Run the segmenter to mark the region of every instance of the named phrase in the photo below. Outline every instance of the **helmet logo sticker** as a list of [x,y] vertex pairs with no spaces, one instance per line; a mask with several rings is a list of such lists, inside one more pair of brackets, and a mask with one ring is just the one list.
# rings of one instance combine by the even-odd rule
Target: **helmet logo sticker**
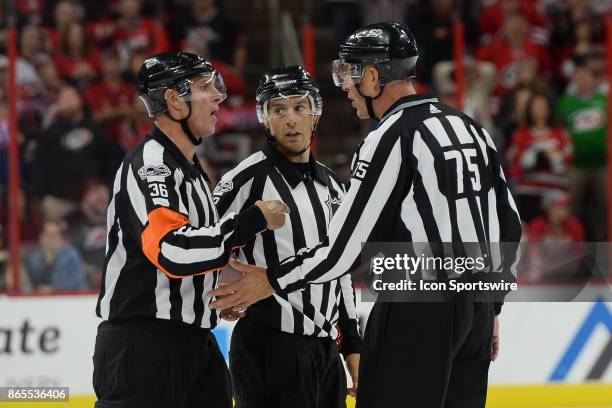
[[277,86],[292,85],[297,83],[297,80],[286,80],[284,81],[276,81],[276,84]]
[[145,62],[145,65],[147,69],[148,69],[157,64],[158,62],[159,61],[155,58],[153,58]]
[[354,35],[358,38],[371,37],[378,37],[384,34],[382,29],[369,29],[357,33]]

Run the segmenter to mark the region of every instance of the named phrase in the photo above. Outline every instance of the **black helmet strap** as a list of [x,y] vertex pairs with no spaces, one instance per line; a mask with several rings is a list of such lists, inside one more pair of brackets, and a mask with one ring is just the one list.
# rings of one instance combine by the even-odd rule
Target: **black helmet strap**
[[168,117],[173,121],[180,124],[183,131],[187,136],[192,143],[197,146],[202,143],[202,139],[197,139],[193,134],[187,122],[190,117],[192,113],[191,101],[186,101],[188,108],[188,115],[184,118],[179,120],[172,117],[168,109],[166,113]]
[[381,96],[384,90],[385,84],[381,82],[380,89],[380,90],[377,96],[373,97],[364,95],[361,91],[360,87],[360,83],[357,87],[357,90],[360,95],[365,99],[367,109],[369,117],[372,119],[379,120],[379,119],[376,115],[373,108],[373,101]]

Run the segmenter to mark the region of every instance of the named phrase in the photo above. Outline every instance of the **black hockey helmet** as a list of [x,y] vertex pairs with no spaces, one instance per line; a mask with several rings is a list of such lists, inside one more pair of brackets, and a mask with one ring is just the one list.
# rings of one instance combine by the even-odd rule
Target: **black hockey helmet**
[[319,92],[319,87],[310,74],[302,66],[291,66],[280,68],[272,69],[265,72],[261,79],[258,87],[256,91],[256,105],[257,115],[260,123],[264,123],[269,117],[267,110],[267,104],[270,100],[278,98],[285,98],[297,96],[308,98],[313,115],[320,116],[322,112],[322,99]]
[[138,77],[139,95],[147,109],[149,116],[153,117],[155,113],[161,112],[166,113],[167,109],[164,93],[167,89],[172,88],[176,89],[181,97],[189,101],[190,91],[190,82],[195,76],[200,75],[214,77],[217,90],[226,98],[226,89],[221,76],[208,61],[195,54],[184,52],[165,52],[146,59],[141,66]]
[[[308,113],[314,117],[322,115],[322,108],[323,104],[318,85],[307,71],[302,66],[290,66],[281,68],[272,69],[265,72],[261,79],[258,87],[256,91],[256,108],[258,119],[263,124],[272,117],[268,111],[268,102],[275,99],[281,98],[300,97],[308,99],[310,107]],[[315,120],[313,122],[312,134],[309,144],[300,152],[293,154],[297,156],[301,154],[309,148],[316,133],[316,128],[319,121]],[[276,142],[269,129],[267,140],[271,145],[276,145]]]
[[355,85],[359,84],[364,68],[368,66],[375,66],[378,70],[381,83],[383,85],[391,81],[412,77],[416,75],[416,65],[419,54],[416,42],[409,28],[404,25],[393,22],[384,22],[366,26],[357,30],[352,34],[340,45],[339,58],[333,62],[332,70],[335,86],[342,86],[345,80],[351,79]]
[[[192,113],[191,104],[193,97],[190,86],[194,79],[199,75],[209,78],[207,82],[215,80],[214,86],[221,95],[223,101],[226,97],[226,88],[221,76],[208,61],[195,54],[180,52],[167,52],[155,55],[145,60],[140,69],[138,77],[139,96],[147,108],[148,115],[152,117],[159,112],[165,113],[172,120],[180,124],[183,131],[194,145],[200,144],[202,140],[197,138],[190,129],[187,122]],[[172,118],[168,110],[165,97],[165,91],[171,88],[176,89],[181,97],[185,100],[189,109],[187,116],[181,119]]]

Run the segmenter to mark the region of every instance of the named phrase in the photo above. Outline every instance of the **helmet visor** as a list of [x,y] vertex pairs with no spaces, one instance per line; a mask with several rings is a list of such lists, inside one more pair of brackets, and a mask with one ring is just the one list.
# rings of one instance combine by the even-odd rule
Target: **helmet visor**
[[258,118],[261,124],[269,120],[279,119],[292,114],[299,116],[307,116],[311,115],[318,116],[322,115],[322,101],[320,95],[305,91],[297,93],[294,92],[286,94],[279,93],[276,97],[263,101],[258,102],[256,106]]
[[272,120],[281,119],[293,114],[304,117],[307,116],[321,114],[316,111],[314,99],[307,93],[302,94],[284,95],[264,102],[263,108],[265,120]]
[[204,73],[196,76],[188,80],[191,90],[188,94],[182,95],[186,101],[190,101],[207,98],[220,96],[222,101],[227,98],[227,90],[222,77],[218,71],[214,71],[211,73]]
[[360,81],[363,74],[363,68],[361,64],[349,63],[345,62],[341,60],[335,60],[332,64],[332,75],[334,83],[337,87],[341,87],[354,85],[358,85]]

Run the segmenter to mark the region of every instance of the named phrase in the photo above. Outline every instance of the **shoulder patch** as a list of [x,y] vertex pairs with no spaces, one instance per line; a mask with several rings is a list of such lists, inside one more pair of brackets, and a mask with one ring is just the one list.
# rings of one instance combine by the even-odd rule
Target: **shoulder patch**
[[232,180],[225,180],[218,183],[213,192],[213,195],[220,195],[223,193],[231,191],[233,188],[233,184]]
[[169,168],[164,163],[159,165],[147,165],[143,166],[138,170],[138,174],[143,181],[148,177],[166,177],[172,174]]

